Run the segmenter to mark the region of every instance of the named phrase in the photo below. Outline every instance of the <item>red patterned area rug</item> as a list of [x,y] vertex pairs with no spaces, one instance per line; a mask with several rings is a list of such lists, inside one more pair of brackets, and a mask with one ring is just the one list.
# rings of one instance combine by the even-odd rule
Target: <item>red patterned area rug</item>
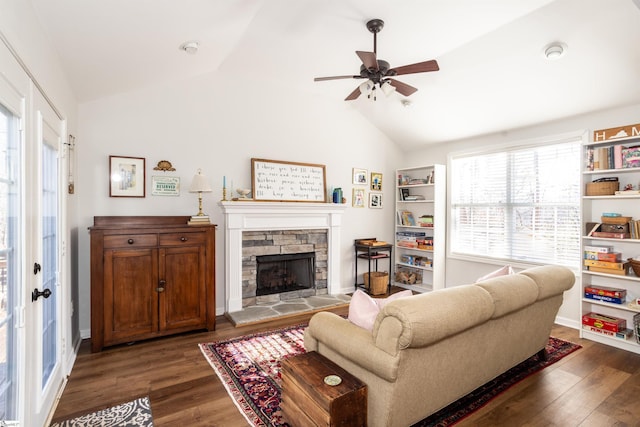
[[[216,342],[199,344],[200,349],[221,380],[237,407],[252,426],[286,426],[279,409],[281,388],[280,360],[304,353],[303,335],[306,324]],[[434,426],[443,427],[453,425],[486,404],[493,398],[516,383],[558,361],[581,346],[551,336],[547,348],[548,358],[542,362],[535,355],[525,361],[445,408],[416,424],[421,427]]]

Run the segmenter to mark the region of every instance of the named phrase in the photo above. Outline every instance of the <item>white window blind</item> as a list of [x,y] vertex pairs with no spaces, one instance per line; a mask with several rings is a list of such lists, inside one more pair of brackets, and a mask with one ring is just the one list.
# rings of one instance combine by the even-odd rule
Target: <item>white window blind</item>
[[580,201],[580,181],[581,137],[576,137],[561,142],[531,147],[516,147],[498,152],[492,152],[455,157],[451,161],[451,251],[458,254],[527,262],[556,264],[577,267],[580,260],[580,248],[579,244],[581,228]]

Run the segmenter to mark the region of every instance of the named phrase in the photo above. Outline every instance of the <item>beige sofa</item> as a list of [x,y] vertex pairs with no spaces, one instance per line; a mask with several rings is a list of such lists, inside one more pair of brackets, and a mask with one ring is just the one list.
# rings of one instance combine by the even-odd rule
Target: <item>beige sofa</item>
[[320,312],[313,316],[303,338],[307,351],[316,351],[337,363],[368,385],[368,420],[370,426],[408,426],[423,419],[545,348],[555,317],[563,299],[563,292],[571,288],[575,280],[573,272],[567,268],[556,266],[543,266],[529,269],[517,274],[494,278],[476,284],[453,287],[389,302],[378,314],[372,332],[354,325],[346,319],[329,312]]

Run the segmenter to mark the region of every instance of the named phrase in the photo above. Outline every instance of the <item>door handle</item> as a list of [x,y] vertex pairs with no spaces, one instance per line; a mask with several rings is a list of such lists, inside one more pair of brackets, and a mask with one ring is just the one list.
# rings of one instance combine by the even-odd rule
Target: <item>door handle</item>
[[44,297],[45,299],[50,297],[52,293],[50,289],[46,288],[42,291],[39,291],[36,287],[32,293],[32,301],[36,301],[40,296]]
[[34,275],[41,271],[41,266],[38,262],[34,263],[34,267],[33,269]]

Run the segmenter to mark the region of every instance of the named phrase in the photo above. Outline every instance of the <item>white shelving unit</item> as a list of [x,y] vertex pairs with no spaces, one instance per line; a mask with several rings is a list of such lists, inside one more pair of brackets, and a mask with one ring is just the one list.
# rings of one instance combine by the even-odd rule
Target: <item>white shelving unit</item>
[[[393,284],[405,288],[420,292],[427,292],[445,287],[445,268],[446,192],[446,170],[444,165],[430,165],[425,166],[400,169],[396,170],[396,211],[395,226],[394,267]],[[411,234],[425,234],[424,243],[417,247],[409,247],[399,242],[400,236],[404,235],[408,241],[412,238]],[[420,216],[433,215],[433,227],[420,226]],[[415,224],[410,223],[410,216],[403,212],[410,212]],[[409,280],[398,281],[400,275]],[[433,242],[433,246],[426,246],[428,242]],[[407,199],[406,195],[413,196]]]
[[[584,145],[585,166],[582,175],[583,186],[582,209],[583,215],[582,219],[584,227],[583,233],[587,233],[586,226],[587,222],[601,223],[601,215],[606,212],[613,212],[630,217],[634,220],[640,219],[640,195],[633,194],[627,195],[586,196],[586,184],[599,178],[608,177],[618,177],[620,190],[624,189],[625,185],[632,184],[636,190],[640,185],[640,168],[625,168],[590,170],[587,166],[587,151],[616,145],[631,146],[640,145],[640,137],[611,140],[604,142],[592,142]],[[627,275],[610,274],[592,271],[583,265],[582,269],[581,282],[583,288],[580,311],[581,316],[590,312],[626,319],[628,329],[634,329],[633,318],[640,310],[629,304],[640,296],[640,277],[636,276],[632,271]],[[622,261],[632,258],[640,257],[640,239],[632,239],[606,238],[583,235],[581,240],[583,250],[585,246],[613,246],[615,252],[620,252]],[[618,304],[589,299],[584,296],[584,288],[589,285],[610,287],[623,289],[627,291],[626,302]],[[581,337],[623,349],[640,354],[640,346],[635,335],[625,340],[582,329]]]

